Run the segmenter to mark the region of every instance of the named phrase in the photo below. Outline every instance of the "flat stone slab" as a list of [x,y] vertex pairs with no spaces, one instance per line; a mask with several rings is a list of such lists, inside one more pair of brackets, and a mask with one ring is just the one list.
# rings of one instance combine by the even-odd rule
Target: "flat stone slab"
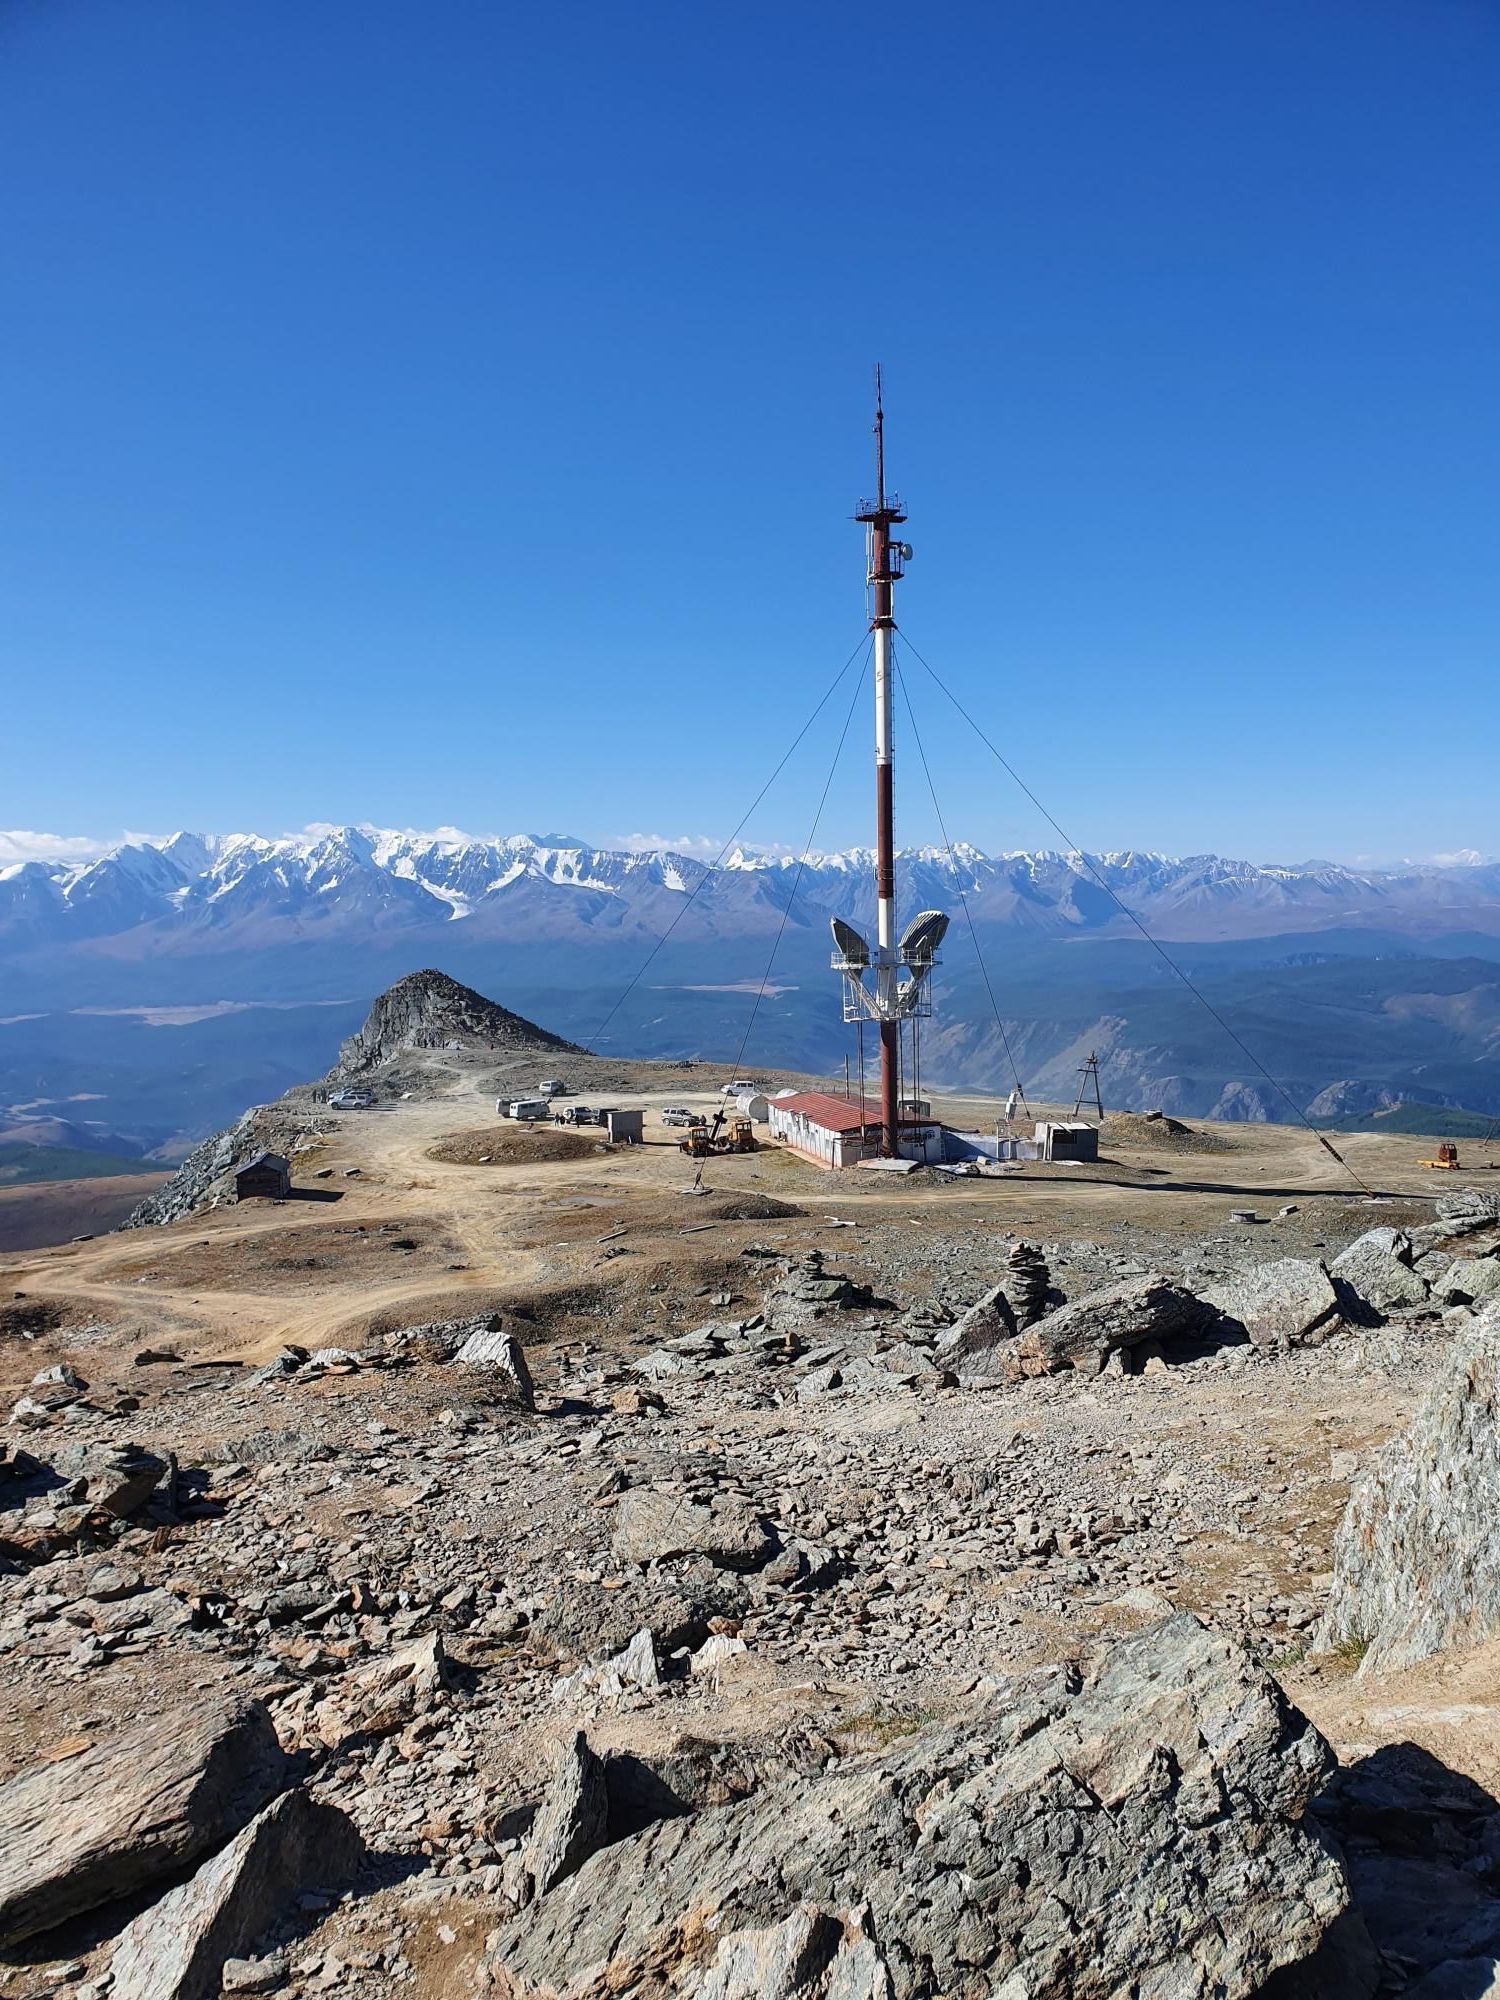
[[244,1955],[278,1922],[295,1911],[301,1895],[341,1891],[356,1870],[364,1849],[353,1823],[335,1807],[314,1802],[299,1788],[276,1799],[191,1877],[133,1920],[120,1935],[111,1962],[111,2000],[217,2000],[225,1961]]
[[233,1835],[287,1782],[289,1768],[268,1713],[259,1702],[243,1697],[199,1703],[155,1714],[63,1762],[32,1768],[0,1787],[0,1946],[7,1946],[175,1873]]

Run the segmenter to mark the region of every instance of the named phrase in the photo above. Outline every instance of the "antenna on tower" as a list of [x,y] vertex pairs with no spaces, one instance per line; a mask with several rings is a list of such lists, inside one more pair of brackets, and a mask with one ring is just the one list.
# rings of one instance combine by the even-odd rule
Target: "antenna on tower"
[[882,376],[881,364],[876,363],[874,368],[875,412],[874,432],[876,443],[877,473],[877,500],[879,507],[883,509],[885,504]]

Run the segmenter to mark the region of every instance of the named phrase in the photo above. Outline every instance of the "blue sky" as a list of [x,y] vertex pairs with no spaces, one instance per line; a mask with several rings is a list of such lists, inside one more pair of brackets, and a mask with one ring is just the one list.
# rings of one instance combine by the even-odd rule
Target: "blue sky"
[[[0,824],[80,836],[189,825],[280,832],[316,819],[704,838],[727,834],[863,628],[862,550],[851,507],[868,480],[869,365],[886,365],[892,472],[912,511],[902,624],[1080,841],[1297,860],[1500,850],[1497,518],[1500,514],[1500,6],[1481,0],[997,0],[993,4],[495,7],[490,0],[8,0],[0,10],[0,401],[0,671],[6,683]],[[1055,838],[915,671],[911,684],[952,833],[987,847],[1053,845]],[[747,831],[800,846],[834,750],[834,725],[815,731]],[[860,705],[818,844],[868,836],[867,724]],[[905,838],[936,833],[921,774],[908,754],[898,781]]]

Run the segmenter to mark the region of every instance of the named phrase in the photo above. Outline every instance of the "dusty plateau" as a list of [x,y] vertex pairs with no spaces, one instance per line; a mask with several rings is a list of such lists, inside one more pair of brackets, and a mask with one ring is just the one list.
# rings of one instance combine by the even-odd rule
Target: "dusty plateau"
[[[217,1207],[0,1262],[0,1656],[0,1993],[8,2000],[183,2000],[224,1991],[354,1995],[889,1995],[1466,1994],[1500,1951],[1500,1715],[1482,1575],[1433,1648],[1364,1670],[1382,1635],[1335,1612],[1363,1586],[1334,1557],[1349,1498],[1485,1318],[1500,1222],[1489,1174],[1432,1175],[1409,1137],[1349,1137],[1349,1174],[1299,1130],[1106,1118],[1098,1167],[1036,1165],[982,1181],[827,1174],[776,1148],[705,1162],[700,1193],[662,1106],[716,1107],[717,1069],[600,1060],[434,1018],[359,1055],[369,1108],[336,1110],[310,1085],[272,1108],[297,1196]],[[647,1110],[645,1146],[610,1148],[597,1131],[500,1125],[492,1103],[553,1069],[579,1099]],[[974,1126],[1000,1105],[936,1098],[937,1113]]]

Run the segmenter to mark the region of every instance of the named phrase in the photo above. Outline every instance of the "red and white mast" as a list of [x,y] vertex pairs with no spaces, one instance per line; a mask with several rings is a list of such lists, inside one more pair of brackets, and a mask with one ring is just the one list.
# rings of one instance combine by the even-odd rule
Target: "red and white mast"
[[881,372],[877,365],[875,424],[877,485],[874,501],[862,501],[856,518],[868,525],[867,581],[871,592],[875,705],[877,934],[874,967],[880,1026],[882,1154],[896,1157],[899,1137],[900,1024],[895,1005],[897,975],[893,760],[893,681],[894,585],[901,575],[907,545],[891,541],[890,529],[907,518],[900,499],[886,493]]
[[[879,1023],[881,1050],[881,1154],[891,1159],[899,1156],[900,1124],[899,1082],[901,1021],[930,1011],[929,977],[948,919],[935,912],[923,912],[898,940],[896,899],[893,768],[894,659],[894,588],[911,554],[910,545],[892,539],[891,529],[908,518],[900,499],[886,491],[881,370],[875,372],[876,494],[860,501],[856,518],[867,525],[867,583],[870,591],[875,705],[877,929],[874,951],[843,919],[834,919],[834,966],[844,974],[846,1021],[873,1019]],[[873,987],[865,984],[866,971],[874,971]]]

